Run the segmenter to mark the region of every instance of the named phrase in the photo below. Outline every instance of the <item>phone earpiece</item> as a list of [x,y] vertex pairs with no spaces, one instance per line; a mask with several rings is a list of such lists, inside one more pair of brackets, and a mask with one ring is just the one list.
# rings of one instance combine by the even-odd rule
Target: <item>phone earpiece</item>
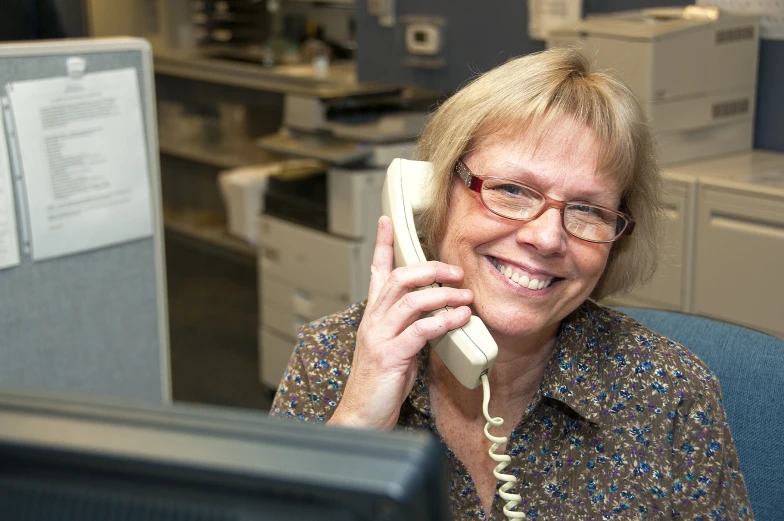
[[[394,236],[395,263],[398,267],[426,261],[416,229],[415,216],[422,208],[422,196],[433,173],[431,163],[427,162],[394,159],[388,169],[382,193],[382,210],[393,222]],[[479,317],[471,316],[468,323],[430,342],[437,354],[462,385],[473,389],[481,384],[481,375],[491,369],[497,355],[498,347],[484,324]],[[448,311],[446,307],[432,312],[431,316]]]

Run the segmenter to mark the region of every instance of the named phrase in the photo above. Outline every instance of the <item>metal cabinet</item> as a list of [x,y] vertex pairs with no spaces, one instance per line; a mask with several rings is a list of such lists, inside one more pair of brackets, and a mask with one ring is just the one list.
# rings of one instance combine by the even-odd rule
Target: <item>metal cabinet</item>
[[690,292],[695,202],[696,192],[696,178],[674,172],[664,172],[665,194],[664,198],[665,214],[665,224],[662,253],[656,273],[649,282],[626,295],[611,299],[608,303],[615,305],[623,305],[681,311],[689,309],[691,296]]
[[296,343],[297,333],[301,325],[337,311],[365,298],[368,289],[373,242],[325,233],[263,214],[259,219],[259,262],[261,322],[259,352],[261,382],[268,387],[277,387]]
[[[696,223],[696,243],[693,276],[693,304],[691,310],[697,314],[734,322],[784,338],[784,277],[781,270],[784,265],[784,159],[779,170],[754,178],[742,180],[707,179],[700,185],[699,202]],[[763,181],[765,175],[770,175],[768,182]]]
[[665,199],[667,220],[663,252],[658,271],[650,283],[624,296],[608,299],[607,304],[649,307],[698,314],[743,325],[784,338],[784,278],[780,274],[784,259],[784,153],[753,151],[668,168],[664,173],[667,194]]

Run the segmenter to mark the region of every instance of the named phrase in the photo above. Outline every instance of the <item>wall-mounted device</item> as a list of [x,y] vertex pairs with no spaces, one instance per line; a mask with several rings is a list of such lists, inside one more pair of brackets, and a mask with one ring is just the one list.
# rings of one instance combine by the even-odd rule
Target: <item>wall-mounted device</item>
[[400,18],[404,43],[404,63],[407,67],[417,69],[440,69],[446,66],[447,62],[445,52],[445,46],[447,23],[445,18],[438,16],[408,15]]
[[442,45],[442,34],[440,25],[425,21],[408,23],[405,32],[406,48],[410,54],[435,55],[440,52]]

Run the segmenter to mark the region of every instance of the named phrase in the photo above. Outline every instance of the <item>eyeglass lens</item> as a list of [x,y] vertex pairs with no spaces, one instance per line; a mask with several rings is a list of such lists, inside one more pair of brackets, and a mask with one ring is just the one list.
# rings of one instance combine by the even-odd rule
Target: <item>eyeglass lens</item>
[[[484,178],[481,195],[486,206],[495,213],[504,217],[519,220],[529,220],[535,218],[547,202],[541,193],[524,186],[502,179]],[[563,226],[571,234],[579,238],[591,241],[610,241],[616,238],[623,231],[627,224],[625,219],[620,215],[606,209],[586,203],[571,203],[566,205],[563,211]]]

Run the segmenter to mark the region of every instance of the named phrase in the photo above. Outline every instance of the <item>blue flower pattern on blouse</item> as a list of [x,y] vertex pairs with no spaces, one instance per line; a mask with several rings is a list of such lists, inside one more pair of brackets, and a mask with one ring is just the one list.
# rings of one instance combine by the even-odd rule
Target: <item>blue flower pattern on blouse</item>
[[[508,468],[519,480],[514,489],[524,500],[518,508],[530,520],[648,520],[674,518],[693,521],[752,520],[753,516],[724,411],[718,380],[697,357],[681,346],[644,328],[627,316],[587,301],[564,321],[551,358],[536,395],[512,433],[506,449],[513,461]],[[270,415],[309,421],[327,421],[337,405],[350,370],[357,328],[364,309],[364,302],[304,327],[274,402]],[[426,346],[420,354],[416,385],[401,409],[399,429],[431,431],[442,441],[450,471],[449,481],[451,510],[455,520],[503,520],[503,500],[497,495],[488,513],[480,502],[473,479],[439,434],[430,410],[426,369],[429,351]]]

